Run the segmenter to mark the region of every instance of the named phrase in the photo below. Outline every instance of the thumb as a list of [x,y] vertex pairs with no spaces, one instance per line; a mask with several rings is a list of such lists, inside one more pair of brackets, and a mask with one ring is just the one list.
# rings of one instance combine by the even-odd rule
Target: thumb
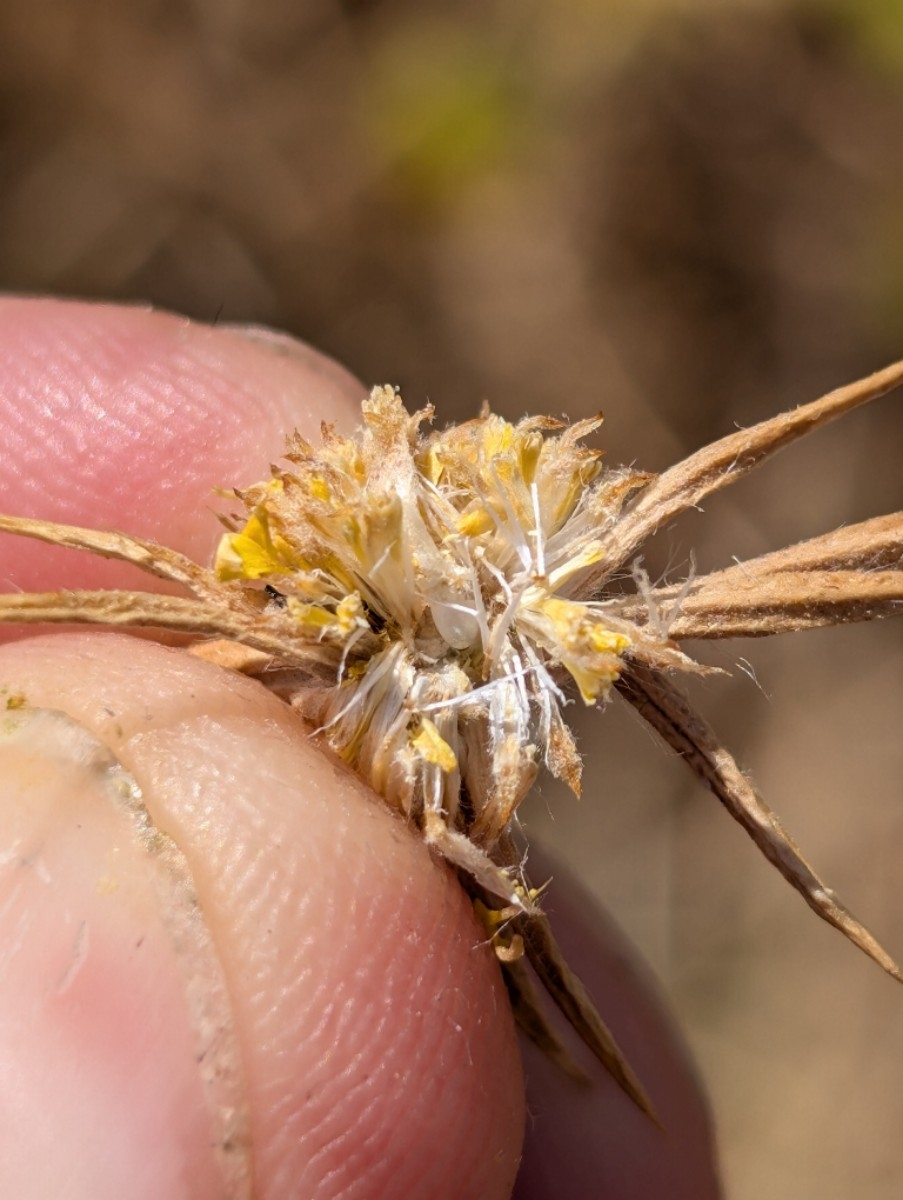
[[0,742],[0,945],[3,949],[0,1064],[7,1081],[0,1091],[0,1194],[27,1197],[204,1197],[253,1195],[263,1197],[507,1197],[516,1171],[523,1121],[522,1080],[505,990],[457,882],[348,772],[311,748],[291,711],[257,685],[176,651],[114,635],[78,633],[11,643],[0,650],[0,694],[9,705]]

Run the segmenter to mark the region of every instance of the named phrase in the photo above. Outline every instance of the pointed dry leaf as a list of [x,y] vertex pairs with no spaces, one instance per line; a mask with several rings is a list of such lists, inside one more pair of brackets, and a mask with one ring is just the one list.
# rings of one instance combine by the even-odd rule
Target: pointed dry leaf
[[[250,648],[262,652],[268,659],[300,653],[285,629],[283,620],[232,612],[223,605],[187,598],[110,589],[91,591],[74,590],[48,593],[0,594],[0,621],[24,624],[89,624],[119,627],[164,629],[171,632],[240,641]],[[302,651],[305,665],[324,664],[332,666],[335,658],[326,649],[304,642]]]
[[903,362],[898,362],[864,379],[834,390],[821,398],[712,443],[663,473],[641,493],[638,499],[602,540],[603,557],[599,566],[608,576],[619,568],[661,527],[685,510],[696,505],[707,495],[738,480],[783,448],[818,428],[899,386],[903,379]]
[[184,586],[195,595],[206,597],[212,594],[214,579],[212,573],[176,551],[162,545],[117,532],[105,532],[28,518],[0,515],[0,532],[11,533],[129,563],[150,574]]
[[523,959],[502,964],[502,972],[518,1029],[554,1063],[576,1082],[585,1085],[589,1083],[588,1078],[577,1066],[543,1011],[540,999]]
[[690,706],[683,694],[661,675],[640,668],[623,674],[617,688],[660,735],[688,764],[752,838],[758,847],[817,914],[840,931],[894,978],[903,983],[902,970],[871,934],[855,919],[811,868],[769,807],[762,800],[708,725]]
[[869,620],[891,615],[903,606],[903,571],[798,571],[745,580],[721,581],[710,580],[683,603],[679,614],[670,625],[671,635],[678,639],[699,638],[756,637]]
[[608,1027],[601,1018],[581,982],[569,968],[554,938],[547,918],[542,913],[518,917],[514,923],[523,938],[528,960],[546,990],[583,1041],[622,1089],[646,1115],[659,1124],[655,1109]]
[[[675,640],[698,638],[755,637],[892,616],[903,608],[903,512],[841,528],[830,533],[693,580],[688,587],[662,587],[651,592],[651,609],[676,609],[676,615],[668,621],[668,635]],[[643,620],[642,608],[633,597],[617,610],[627,620]]]

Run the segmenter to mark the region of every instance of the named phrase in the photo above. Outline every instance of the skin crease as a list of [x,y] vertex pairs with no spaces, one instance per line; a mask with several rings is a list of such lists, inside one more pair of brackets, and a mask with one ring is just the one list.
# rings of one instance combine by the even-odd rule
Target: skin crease
[[[140,783],[149,815],[184,854],[226,989],[215,1010],[234,1035],[253,1153],[254,1195],[262,1200],[384,1196],[501,1198],[511,1194],[524,1125],[523,1083],[512,1023],[496,967],[457,884],[410,832],[340,768],[313,750],[292,714],[258,685],[172,650],[121,635],[79,632],[15,641],[0,626],[0,683],[36,706],[62,710],[110,750]],[[54,888],[34,888],[27,910],[41,929],[14,980],[0,972],[0,1094],[0,1160],[14,1144],[17,1175],[0,1176],[0,1194],[45,1197],[49,1180],[66,1175],[72,1196],[224,1196],[211,1145],[222,1139],[221,1113],[200,1085],[183,982],[186,966],[163,934],[167,907],[147,881],[153,865],[76,762],[53,748],[54,771],[39,840],[55,853]],[[155,537],[205,563],[219,535],[214,488],[260,480],[292,427],[315,439],[321,418],[350,430],[364,387],[337,365],[281,336],[209,328],[148,311],[39,301],[0,301],[1,510]],[[708,1113],[677,1034],[613,931],[573,898],[558,871],[548,902],[559,938],[650,1091],[668,1134],[656,1130],[600,1073],[582,1090],[527,1051],[527,1147],[514,1195],[523,1200],[562,1196],[608,1200],[718,1196]],[[0,534],[0,588],[31,590],[84,586],[154,587],[155,581],[127,567]],[[24,752],[0,749],[0,798],[13,814],[31,785]],[[134,863],[128,897],[99,895],[97,883],[113,848]],[[90,853],[73,840],[69,794],[97,826]],[[77,959],[79,975],[59,1000],[55,989]],[[41,1156],[24,1134],[42,1119]],[[122,1178],[141,1179],[147,1191],[123,1190]],[[90,951],[76,940],[82,923],[91,930]],[[0,838],[9,841],[9,820],[0,818]],[[0,907],[6,885],[0,852]]]

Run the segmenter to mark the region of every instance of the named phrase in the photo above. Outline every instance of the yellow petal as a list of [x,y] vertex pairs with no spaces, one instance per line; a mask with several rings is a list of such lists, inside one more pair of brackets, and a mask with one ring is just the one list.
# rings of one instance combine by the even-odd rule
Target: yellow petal
[[435,724],[426,717],[421,717],[419,731],[411,740],[411,744],[424,760],[436,766],[447,773],[454,771],[458,766],[457,759],[450,745],[441,737]]
[[272,574],[284,573],[286,565],[279,557],[271,539],[266,511],[258,508],[240,533],[224,535],[220,540],[215,559],[215,570],[219,580],[244,579],[253,580]]

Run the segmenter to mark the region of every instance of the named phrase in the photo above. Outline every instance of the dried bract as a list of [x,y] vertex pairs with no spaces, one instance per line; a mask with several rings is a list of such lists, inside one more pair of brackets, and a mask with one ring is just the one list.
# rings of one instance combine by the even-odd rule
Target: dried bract
[[522,956],[583,1038],[636,1101],[648,1109],[645,1097],[583,989],[560,957],[511,835],[518,808],[541,766],[579,792],[581,763],[563,714],[572,691],[587,705],[604,703],[616,688],[690,765],[812,907],[899,979],[900,969],[819,879],[713,733],[670,680],[675,672],[706,670],[681,650],[679,639],[756,636],[888,615],[903,607],[903,513],[864,523],[683,584],[653,588],[635,565],[636,593],[610,587],[655,529],[802,435],[903,382],[903,364],[711,445],[657,478],[628,469],[608,469],[584,442],[600,419],[569,425],[543,417],[510,423],[487,411],[467,424],[424,435],[431,408],[409,415],[395,389],[378,387],[363,404],[363,428],[351,438],[325,427],[318,447],[295,435],[269,480],[233,495],[243,511],[229,519],[212,570],[170,550],[138,539],[11,517],[0,518],[0,529],[123,559],[185,588],[187,599],[130,592],[70,592],[0,596],[0,621],[76,621],[164,628],[222,640],[198,642],[196,652],[257,677],[302,712],[316,735],[457,869],[498,952],[519,1021],[553,1056],[564,1052],[542,1015]]

